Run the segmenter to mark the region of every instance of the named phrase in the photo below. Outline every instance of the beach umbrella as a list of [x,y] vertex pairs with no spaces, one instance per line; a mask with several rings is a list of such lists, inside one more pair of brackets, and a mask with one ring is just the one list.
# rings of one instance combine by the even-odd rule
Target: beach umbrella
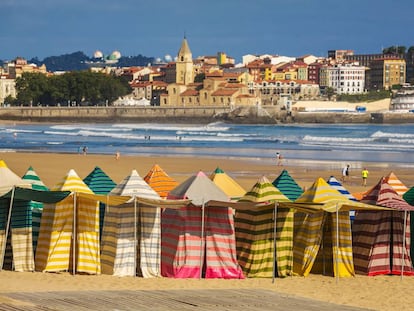
[[222,168],[217,167],[215,171],[210,175],[210,179],[222,190],[223,190],[231,200],[237,200],[245,194],[246,192],[236,181],[221,169]]
[[272,183],[275,187],[281,191],[288,199],[293,201],[297,199],[303,192],[303,190],[296,182],[291,176],[285,168],[281,173]]
[[[100,167],[96,166],[82,181],[96,194],[100,194],[105,195],[109,193],[116,185],[116,184]],[[105,207],[106,207],[104,203],[100,203],[99,208],[99,219],[100,237],[102,233],[103,223],[105,215]]]
[[160,208],[143,204],[138,205],[135,197],[158,200],[161,198],[157,192],[146,183],[136,170],[132,170],[130,174],[123,179],[109,194],[111,196],[131,196],[130,203],[109,207],[105,217],[102,235],[102,273],[120,276],[134,276],[138,275],[147,278],[152,277],[156,277],[160,275],[160,238],[161,234],[160,230]]
[[178,185],[178,182],[171,177],[156,163],[149,171],[145,177],[143,178],[146,183],[153,189],[158,193],[161,198],[166,198],[169,192]]
[[411,241],[409,211],[413,211],[414,207],[409,204],[382,178],[378,183],[365,194],[361,201],[367,203],[390,208],[393,210],[377,212],[371,212],[359,211],[356,215],[354,222],[353,229],[354,259],[356,272],[372,276],[382,274],[414,275],[410,254],[409,253]]
[[229,203],[229,197],[214,183],[207,176],[204,172],[199,171],[169,192],[168,199],[190,199],[192,204],[176,209],[166,209],[162,214],[162,275],[167,277],[184,278],[231,278],[243,278],[243,274],[237,261],[234,232],[234,222],[232,210],[226,206],[221,207],[213,206],[206,207],[206,203],[211,200],[217,200]]
[[408,189],[406,185],[398,178],[394,172],[390,172],[387,176],[384,177],[384,182],[388,183],[396,192],[398,195],[402,196]]
[[241,204],[245,202],[256,203],[268,203],[267,207],[254,207],[247,209],[236,209],[235,218],[236,240],[238,260],[246,277],[273,277],[276,275],[282,277],[292,275],[293,257],[293,220],[294,214],[293,209],[277,207],[278,203],[291,201],[264,176],[262,176],[245,195],[237,201]]
[[[47,272],[55,272],[72,270],[74,274],[78,272],[92,274],[100,274],[99,218],[99,202],[86,199],[81,197],[77,197],[76,193],[80,193],[93,194],[92,190],[88,187],[72,168],[51,190],[56,191],[69,191],[73,194],[62,201],[52,205],[45,205],[43,211],[36,255],[36,270]],[[72,262],[69,261],[70,257],[72,257]],[[72,248],[72,254],[69,253]]]

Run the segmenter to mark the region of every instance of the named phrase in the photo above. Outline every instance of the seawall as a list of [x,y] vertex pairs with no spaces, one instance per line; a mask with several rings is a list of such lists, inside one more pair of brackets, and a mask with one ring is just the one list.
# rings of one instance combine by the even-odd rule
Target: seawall
[[414,113],[397,113],[385,112],[381,113],[365,112],[360,113],[354,112],[302,112],[294,111],[290,113],[275,106],[241,107],[234,108],[213,106],[215,107],[101,107],[6,107],[0,108],[0,120],[27,122],[33,122],[80,123],[84,122],[101,123],[111,123],[115,122],[122,123],[160,122],[177,123],[207,123],[221,121],[225,122],[249,124],[308,123],[385,123],[393,124],[404,123],[414,123]]

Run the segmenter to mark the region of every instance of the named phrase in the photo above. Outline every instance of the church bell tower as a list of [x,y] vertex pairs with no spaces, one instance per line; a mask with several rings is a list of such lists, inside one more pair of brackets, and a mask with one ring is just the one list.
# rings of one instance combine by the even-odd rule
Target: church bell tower
[[176,84],[182,84],[187,85],[194,82],[193,63],[191,50],[190,49],[186,37],[184,37],[179,51],[178,52],[176,64]]

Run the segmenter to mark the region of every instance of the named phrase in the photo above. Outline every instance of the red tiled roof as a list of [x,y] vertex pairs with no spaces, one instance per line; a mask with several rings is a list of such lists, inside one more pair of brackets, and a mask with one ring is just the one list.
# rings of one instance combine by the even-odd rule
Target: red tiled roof
[[189,89],[185,91],[180,94],[180,96],[198,96],[199,94],[199,92],[195,90]]
[[235,94],[238,90],[234,89],[219,89],[217,90],[210,95],[212,96],[231,96]]

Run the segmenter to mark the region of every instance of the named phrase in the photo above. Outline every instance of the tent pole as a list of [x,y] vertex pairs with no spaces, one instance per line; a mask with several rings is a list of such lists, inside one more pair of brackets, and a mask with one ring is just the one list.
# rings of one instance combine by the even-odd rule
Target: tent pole
[[403,278],[404,269],[405,259],[405,252],[406,230],[407,214],[407,210],[405,210],[404,213],[404,219],[403,236],[403,243],[402,256],[401,273],[401,281]]
[[137,222],[137,204],[136,197],[134,197],[134,277],[136,277],[137,265],[138,265],[137,260]]
[[75,275],[76,273],[76,249],[76,233],[77,235],[76,228],[76,210],[77,198],[77,194],[75,191],[74,195],[73,206],[73,224],[72,243],[72,262],[73,268],[72,266],[73,272],[72,270],[72,275]]
[[275,280],[276,266],[276,243],[277,225],[277,214],[278,202],[275,201],[274,208],[274,223],[273,242],[273,269],[272,278],[272,282],[273,284]]
[[339,275],[339,266],[338,268],[339,262],[339,213],[338,202],[336,205],[336,249],[337,247],[336,253],[335,268],[334,270],[336,275],[336,283],[338,283]]
[[199,279],[203,278],[202,277],[203,265],[204,260],[203,251],[204,229],[204,225],[205,207],[204,199],[203,197],[201,209],[202,207],[201,231],[200,250],[200,268]]
[[12,209],[14,198],[15,192],[15,188],[13,185],[11,197],[10,199],[9,210],[7,218],[6,228],[5,235],[5,240],[2,249],[2,256],[1,260],[0,271],[2,271],[6,249],[8,237],[8,234],[10,226]]

